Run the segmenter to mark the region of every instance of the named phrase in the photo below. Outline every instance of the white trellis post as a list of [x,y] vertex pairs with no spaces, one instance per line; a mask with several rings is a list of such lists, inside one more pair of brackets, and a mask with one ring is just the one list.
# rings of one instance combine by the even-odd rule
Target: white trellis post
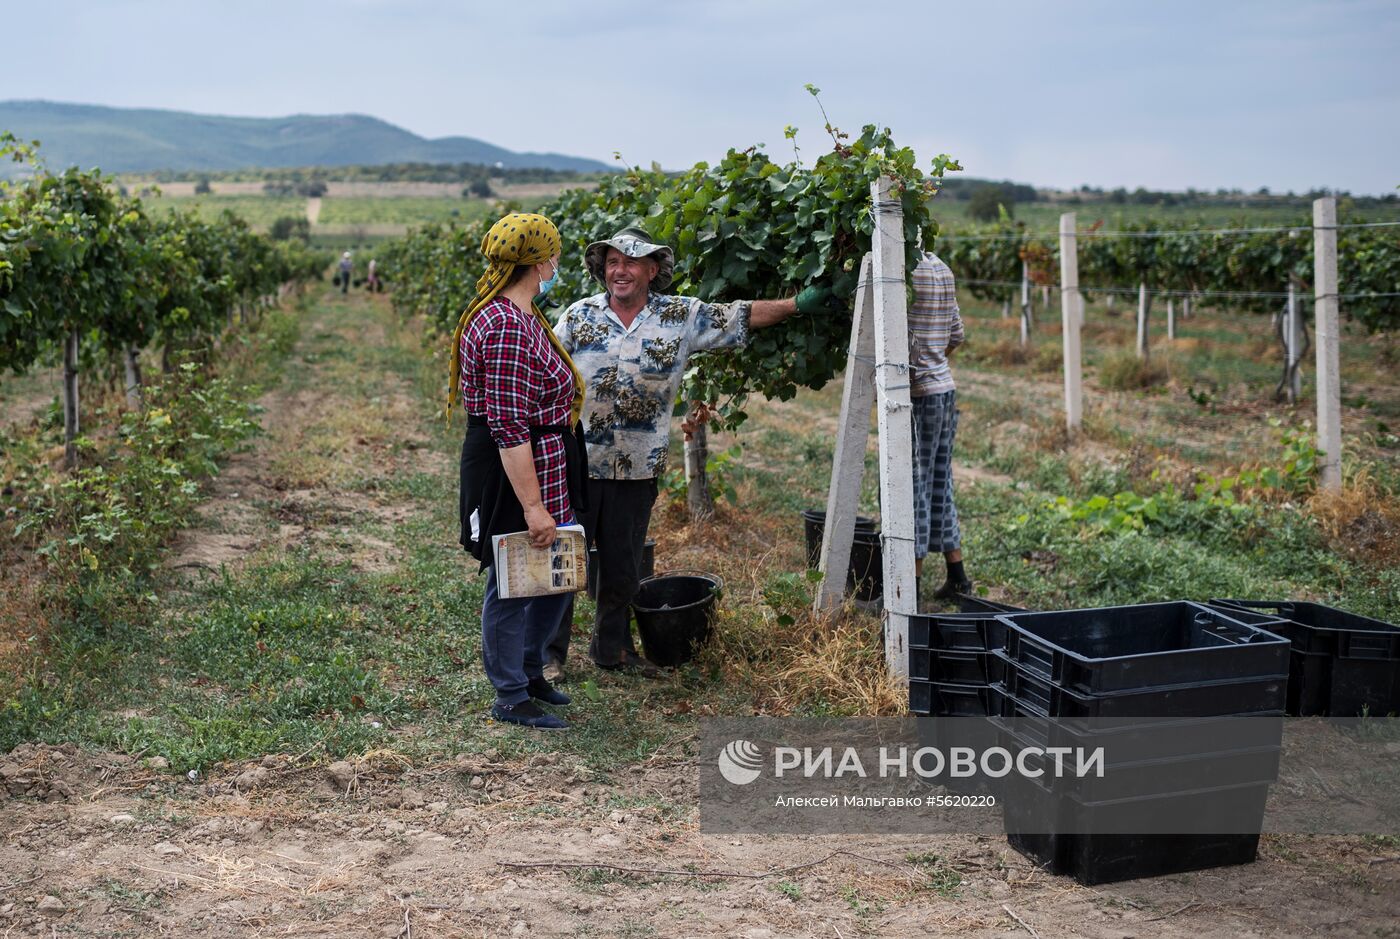
[[1302,312],[1297,290],[1298,285],[1296,277],[1290,276],[1287,289],[1287,311],[1284,329],[1286,352],[1286,380],[1285,387],[1287,399],[1290,404],[1296,404],[1301,396],[1301,358],[1303,351],[1303,325]]
[[883,176],[872,185],[872,205],[875,224],[872,251],[863,265],[853,328],[822,551],[823,581],[816,600],[817,609],[832,607],[842,599],[860,487],[873,383],[878,421],[886,659],[890,674],[908,679],[908,618],[917,613],[913,528],[912,433],[902,207],[898,198],[892,196],[892,181]]
[[817,611],[838,607],[843,600],[863,473],[871,411],[875,397],[874,374],[874,310],[872,258],[868,253],[863,260],[855,302],[852,332],[845,372],[841,417],[837,432],[831,483],[829,489],[819,567],[824,575],[817,592],[815,607]]
[[1149,340],[1148,325],[1150,298],[1145,282],[1140,282],[1139,287],[1137,314],[1136,354],[1139,359],[1147,359],[1149,355]]
[[1065,411],[1067,428],[1071,431],[1077,431],[1082,426],[1082,390],[1081,331],[1083,319],[1080,309],[1081,299],[1078,287],[1076,213],[1063,213],[1060,218],[1060,254],[1062,323],[1064,354]]
[[1169,297],[1167,301],[1167,338],[1174,341],[1177,337],[1176,332],[1176,317],[1175,300]]
[[1322,488],[1338,491],[1342,488],[1341,461],[1342,438],[1341,433],[1339,352],[1340,326],[1337,274],[1336,201],[1333,196],[1314,200],[1315,310],[1316,377],[1318,421],[1318,447],[1323,453],[1321,468]]
[[879,452],[886,653],[887,666],[893,675],[908,679],[908,618],[918,613],[915,572],[912,473],[913,457],[907,308],[902,205],[898,197],[891,197],[892,181],[884,175],[871,185],[876,230],[872,241],[877,410],[880,443]]
[[1031,291],[1028,264],[1024,259],[1021,265],[1021,318],[1020,329],[1022,346],[1028,346],[1030,342],[1032,329]]

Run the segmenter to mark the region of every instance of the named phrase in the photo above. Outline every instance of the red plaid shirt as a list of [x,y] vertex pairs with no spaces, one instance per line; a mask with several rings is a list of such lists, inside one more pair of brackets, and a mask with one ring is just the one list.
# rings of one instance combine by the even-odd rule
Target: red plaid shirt
[[[493,441],[502,450],[530,442],[530,426],[568,425],[574,392],[573,374],[552,345],[537,317],[500,296],[478,312],[463,333],[459,352],[461,360],[461,398],[469,415],[485,415]],[[574,521],[568,497],[564,444],[559,434],[547,434],[534,442],[533,455],[544,507],[559,525]]]

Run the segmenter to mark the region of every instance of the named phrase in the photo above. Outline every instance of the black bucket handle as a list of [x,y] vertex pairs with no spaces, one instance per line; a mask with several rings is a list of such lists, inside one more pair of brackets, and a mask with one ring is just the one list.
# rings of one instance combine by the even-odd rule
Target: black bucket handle
[[724,587],[724,579],[717,574],[696,569],[668,569],[670,570],[659,571],[650,576],[639,581],[639,586],[650,581],[672,576],[688,576],[708,580],[713,584],[711,594],[717,602],[722,596]]

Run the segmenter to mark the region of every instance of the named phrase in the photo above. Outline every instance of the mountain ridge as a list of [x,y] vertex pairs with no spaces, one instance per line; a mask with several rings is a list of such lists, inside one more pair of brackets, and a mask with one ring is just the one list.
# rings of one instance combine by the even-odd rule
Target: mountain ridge
[[268,118],[212,115],[158,108],[124,108],[36,99],[0,101],[0,130],[7,130],[24,140],[39,139],[41,156],[51,167],[80,166],[115,173],[357,165],[416,162],[431,163],[476,163],[516,168],[532,167],[587,172],[609,171],[612,167],[600,161],[558,153],[517,152],[468,136],[424,138],[378,117],[362,114],[300,114]]

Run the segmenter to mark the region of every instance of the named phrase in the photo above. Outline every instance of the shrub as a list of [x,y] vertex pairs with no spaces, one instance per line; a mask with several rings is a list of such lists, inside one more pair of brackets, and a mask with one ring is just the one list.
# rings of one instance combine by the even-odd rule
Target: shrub
[[1036,347],[1031,363],[1033,370],[1039,373],[1053,373],[1062,371],[1063,365],[1063,349],[1059,343],[1053,344],[1043,344]]
[[1164,384],[1170,376],[1169,370],[1164,363],[1150,359],[1141,359],[1129,352],[1111,354],[1100,366],[1098,372],[1099,384],[1104,388],[1123,391],[1144,389]]
[[275,241],[287,241],[295,239],[308,244],[310,237],[310,224],[306,216],[282,216],[275,220],[269,230],[269,237]]
[[166,536],[185,522],[198,494],[200,480],[218,472],[216,460],[256,432],[252,406],[227,379],[206,379],[194,365],[186,365],[147,389],[147,410],[125,414],[120,427],[120,447],[106,463],[84,467],[47,492],[47,497],[16,529],[15,536],[43,532],[49,539],[37,549],[62,573],[82,575],[99,572],[131,576],[151,570],[157,562],[157,551]]

